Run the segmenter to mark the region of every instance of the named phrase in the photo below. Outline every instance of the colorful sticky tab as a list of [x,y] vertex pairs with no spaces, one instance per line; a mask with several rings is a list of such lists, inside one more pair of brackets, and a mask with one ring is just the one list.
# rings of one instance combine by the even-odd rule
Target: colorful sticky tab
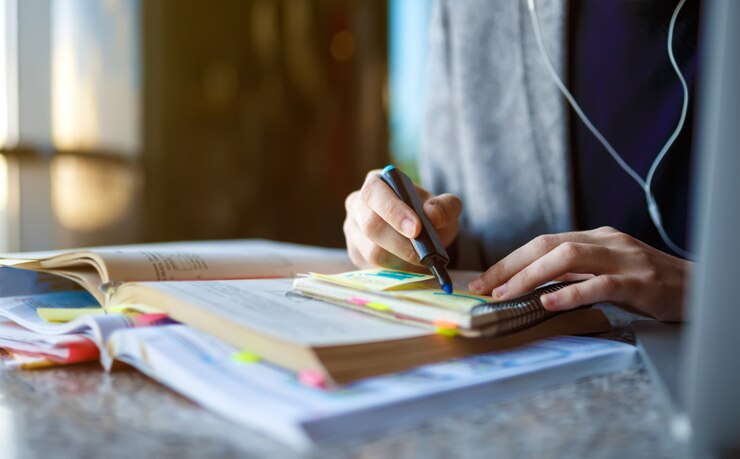
[[388,269],[372,269],[368,270],[364,270],[348,272],[332,275],[325,275],[311,272],[311,276],[326,281],[362,290],[371,291],[382,291],[404,286],[418,282],[422,282],[435,278],[431,275]]
[[316,370],[303,370],[298,375],[298,380],[300,383],[309,387],[324,389],[328,388],[327,387],[326,379],[322,373]]
[[85,315],[98,314],[103,314],[104,312],[103,308],[99,307],[66,308],[46,308],[40,307],[35,309],[40,318],[47,322],[68,322]]
[[354,297],[347,300],[347,301],[352,304],[363,306],[367,305],[370,302],[367,300],[365,300],[361,298]]
[[458,329],[459,328],[459,324],[454,322],[443,320],[435,320],[432,325],[436,328],[454,329]]
[[389,311],[391,310],[390,306],[387,305],[383,303],[375,302],[367,302],[365,306],[372,309],[383,312]]
[[246,351],[240,351],[231,355],[230,359],[236,363],[245,364],[249,364],[256,363],[260,361],[260,357],[253,353]]
[[437,327],[434,331],[438,334],[449,337],[453,337],[457,335],[459,333],[458,329]]
[[170,318],[167,314],[163,313],[152,313],[150,314],[141,314],[134,316],[132,320],[136,326],[149,326],[162,325],[173,324],[178,323]]
[[162,313],[162,310],[143,304],[118,304],[120,305],[111,306],[106,309],[110,312],[113,312],[127,314],[149,314]]

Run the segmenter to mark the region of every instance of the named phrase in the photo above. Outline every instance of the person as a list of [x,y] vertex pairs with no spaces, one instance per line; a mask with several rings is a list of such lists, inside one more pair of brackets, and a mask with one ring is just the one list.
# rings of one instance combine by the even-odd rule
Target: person
[[[610,158],[604,148],[566,106],[539,53],[526,2],[506,0],[438,0],[432,19],[425,130],[418,166],[423,186],[419,188],[425,211],[447,249],[455,268],[485,271],[468,285],[471,291],[504,301],[552,280],[584,279],[540,298],[545,308],[556,311],[607,301],[667,321],[683,320],[685,288],[693,263],[670,252],[649,218],[643,190]],[[544,44],[556,67],[592,122],[642,178],[676,126],[682,103],[681,87],[666,54],[669,22],[678,2],[605,0],[536,1]],[[379,177],[379,171],[371,171],[360,189],[347,196],[344,232],[350,258],[360,268],[379,266],[418,270],[418,260],[409,240],[420,231],[419,219]],[[671,45],[689,88],[689,116],[655,176],[652,189],[662,212],[663,226],[677,244],[686,247],[694,92],[697,70],[698,0],[689,0],[677,16]]]

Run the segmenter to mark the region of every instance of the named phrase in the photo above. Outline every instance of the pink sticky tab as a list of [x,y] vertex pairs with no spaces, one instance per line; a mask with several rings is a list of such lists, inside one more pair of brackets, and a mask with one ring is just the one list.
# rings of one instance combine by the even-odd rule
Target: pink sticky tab
[[369,301],[360,298],[355,297],[348,299],[348,302],[352,304],[359,305],[363,306],[369,303]]
[[309,387],[324,389],[327,387],[326,380],[323,374],[315,370],[304,370],[298,374],[298,381],[303,384]]
[[434,320],[433,322],[433,326],[437,328],[454,329],[455,329],[459,328],[459,324],[454,322],[443,320]]
[[150,314],[142,314],[134,317],[133,320],[136,326],[146,326],[159,325],[168,320],[168,315],[163,313],[152,313]]

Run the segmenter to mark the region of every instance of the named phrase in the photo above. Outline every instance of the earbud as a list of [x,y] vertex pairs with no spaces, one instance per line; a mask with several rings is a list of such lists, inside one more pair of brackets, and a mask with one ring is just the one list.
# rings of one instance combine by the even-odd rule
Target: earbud
[[683,102],[680,117],[676,127],[667,141],[657,155],[650,168],[645,181],[628,165],[590,120],[562,81],[558,75],[545,48],[537,14],[535,0],[527,0],[527,5],[534,31],[538,49],[549,73],[560,91],[581,120],[617,163],[645,192],[648,212],[653,223],[665,244],[676,253],[685,258],[692,258],[690,254],[673,242],[667,234],[663,226],[660,210],[651,190],[652,181],[657,168],[680,133],[684,125],[688,107],[688,87],[674,57],[672,46],[675,24],[679,13],[686,0],[680,0],[672,15],[668,31],[667,49],[669,60],[681,84],[683,93]]

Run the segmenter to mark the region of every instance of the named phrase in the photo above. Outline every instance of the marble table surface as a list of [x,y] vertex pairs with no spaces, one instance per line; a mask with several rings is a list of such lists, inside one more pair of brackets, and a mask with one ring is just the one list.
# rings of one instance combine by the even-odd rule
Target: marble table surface
[[[0,458],[81,457],[127,458],[131,457],[184,458],[276,457],[283,458],[312,457],[330,458],[485,457],[517,458],[536,457],[629,457],[662,458],[688,457],[687,446],[670,436],[670,409],[655,388],[648,373],[641,367],[603,376],[584,379],[502,403],[482,403],[476,409],[431,418],[423,423],[380,436],[354,439],[343,445],[307,453],[297,453],[269,437],[221,419],[130,368],[106,373],[93,364],[33,371],[0,370]],[[608,314],[616,327],[611,337],[628,341],[632,339],[627,322],[631,316],[607,307]]]

